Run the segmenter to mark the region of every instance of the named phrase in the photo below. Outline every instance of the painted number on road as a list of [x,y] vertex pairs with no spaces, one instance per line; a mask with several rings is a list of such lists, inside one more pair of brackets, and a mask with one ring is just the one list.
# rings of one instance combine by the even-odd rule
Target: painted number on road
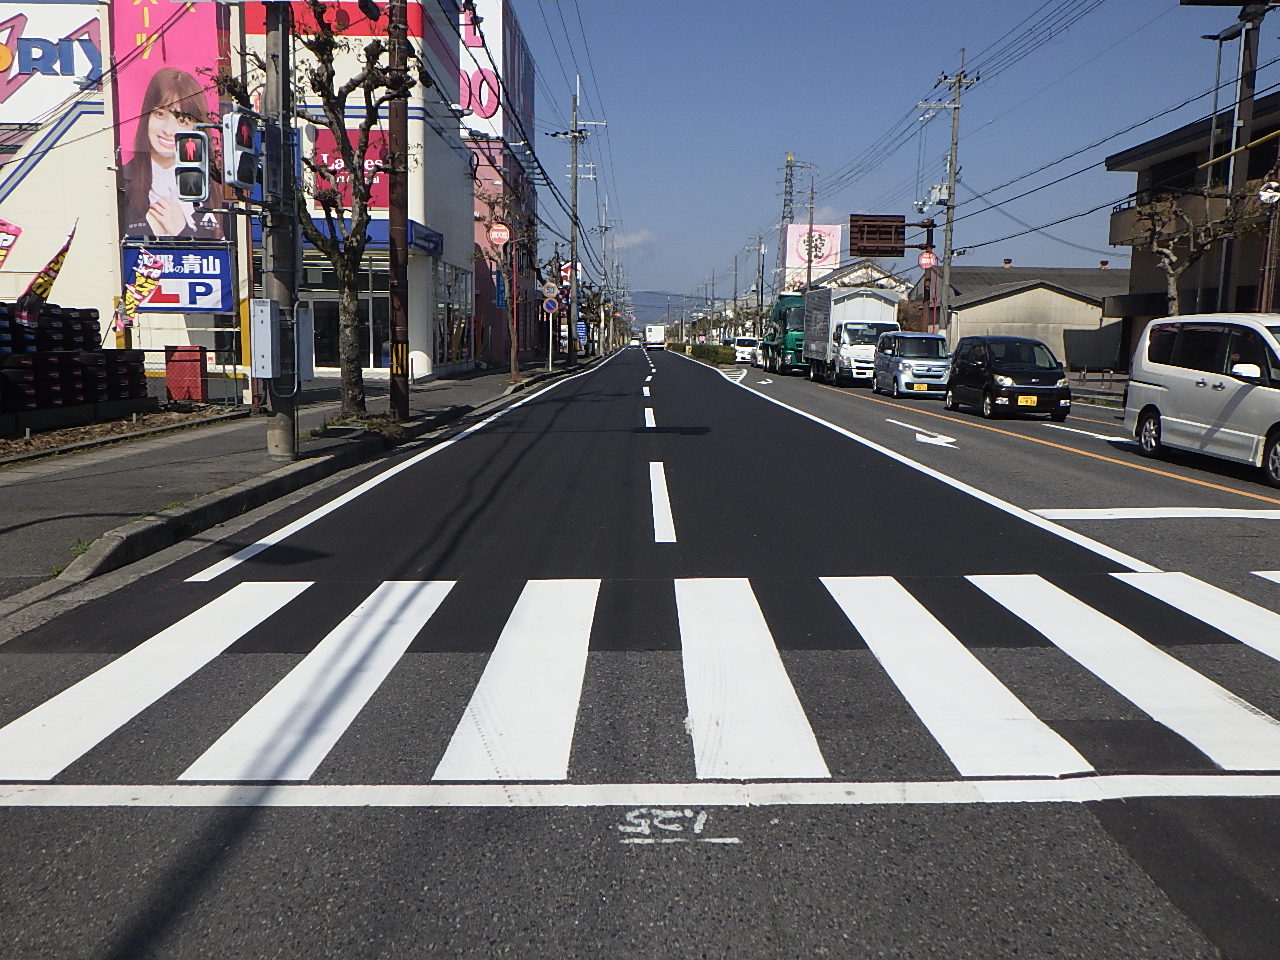
[[619,841],[625,844],[646,845],[698,842],[725,844],[739,844],[741,839],[734,837],[711,837],[703,835],[709,815],[703,810],[654,808],[642,807],[629,811],[624,817],[624,822],[616,825],[616,829],[625,836]]

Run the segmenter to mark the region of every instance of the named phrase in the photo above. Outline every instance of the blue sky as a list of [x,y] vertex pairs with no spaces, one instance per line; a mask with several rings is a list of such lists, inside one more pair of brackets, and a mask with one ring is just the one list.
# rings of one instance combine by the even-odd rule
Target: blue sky
[[[734,257],[740,255],[741,289],[749,285],[754,256],[745,249],[751,237],[764,232],[770,243],[765,267],[773,267],[773,231],[781,211],[781,170],[787,152],[818,166],[816,222],[846,222],[850,212],[903,213],[914,221],[917,192],[942,179],[950,122],[947,110],[925,123],[917,102],[946,98],[937,78],[957,71],[962,47],[982,78],[962,95],[959,212],[955,245],[974,247],[958,264],[1095,265],[1101,258],[1126,267],[1126,249],[1107,246],[1108,209],[1134,187],[1134,177],[1097,168],[1018,200],[1004,201],[1210,112],[1216,44],[1199,38],[1234,24],[1239,7],[1182,7],[1174,0],[922,0],[912,3],[820,0],[804,3],[577,0],[512,0],[538,66],[538,154],[554,177],[567,169],[568,148],[541,133],[566,129],[574,73],[582,74],[582,118],[609,123],[592,134],[583,156],[599,177],[582,185],[582,220],[595,223],[599,200],[607,191],[612,231],[633,290],[695,291],[715,273],[717,295],[729,294]],[[1104,209],[1045,231],[990,244],[1026,228],[972,198],[1202,93],[1206,97],[989,196],[1009,215],[1036,227],[1101,205]],[[1262,23],[1260,64],[1280,55],[1280,12]],[[1224,45],[1223,80],[1234,76],[1237,44]],[[1279,65],[1259,71],[1259,92],[1280,80]],[[890,132],[902,132],[893,151],[875,146]],[[806,172],[797,179],[799,201],[809,186]],[[885,263],[896,270],[915,262],[911,260]]]

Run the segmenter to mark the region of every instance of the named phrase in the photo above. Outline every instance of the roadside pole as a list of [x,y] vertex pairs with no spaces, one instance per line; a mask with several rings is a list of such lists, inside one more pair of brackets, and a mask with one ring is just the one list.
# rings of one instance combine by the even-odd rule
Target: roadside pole
[[278,177],[279,192],[269,198],[264,244],[264,297],[279,304],[282,319],[281,344],[282,375],[268,381],[267,398],[270,419],[267,428],[267,453],[275,459],[296,460],[298,451],[296,401],[298,387],[294,319],[297,286],[296,267],[297,251],[295,193],[293,158],[293,105],[290,61],[291,7],[288,3],[265,2],[267,41],[265,101],[268,120],[277,128],[266,137],[266,182]]
[[[407,92],[390,99],[388,106],[388,138],[395,163],[390,173],[388,223],[389,287],[389,349],[390,353],[389,412],[391,420],[404,421],[409,418],[408,309],[407,299],[408,189],[408,145]],[[407,41],[406,0],[391,0],[388,4],[389,69],[393,83],[403,84],[407,65]]]

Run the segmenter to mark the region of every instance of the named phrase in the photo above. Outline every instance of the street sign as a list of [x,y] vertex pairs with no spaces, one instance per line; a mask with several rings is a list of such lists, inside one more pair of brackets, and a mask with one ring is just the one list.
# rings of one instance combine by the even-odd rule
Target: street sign
[[902,257],[905,244],[905,217],[897,215],[852,214],[850,218],[849,241],[849,255],[853,257]]
[[918,258],[918,266],[923,269],[930,269],[937,265],[937,257],[932,251],[926,250],[921,252]]
[[498,221],[489,226],[488,237],[490,243],[496,246],[501,246],[507,243],[510,239],[510,228],[504,222]]
[[543,311],[549,314],[555,313],[559,310],[560,306],[558,298],[548,298],[543,301],[542,307]]
[[544,296],[550,298],[558,297],[560,290],[559,285],[549,282],[543,285],[541,289]]

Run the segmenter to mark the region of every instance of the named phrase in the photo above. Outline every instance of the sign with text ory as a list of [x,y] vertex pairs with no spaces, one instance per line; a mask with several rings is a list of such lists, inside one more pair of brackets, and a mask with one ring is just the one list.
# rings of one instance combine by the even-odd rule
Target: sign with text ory
[[[149,251],[164,265],[161,275],[155,288],[139,307],[139,312],[190,313],[231,313],[234,306],[234,291],[232,253],[228,248],[148,247]],[[127,247],[124,251],[124,276],[133,276],[141,250]]]

